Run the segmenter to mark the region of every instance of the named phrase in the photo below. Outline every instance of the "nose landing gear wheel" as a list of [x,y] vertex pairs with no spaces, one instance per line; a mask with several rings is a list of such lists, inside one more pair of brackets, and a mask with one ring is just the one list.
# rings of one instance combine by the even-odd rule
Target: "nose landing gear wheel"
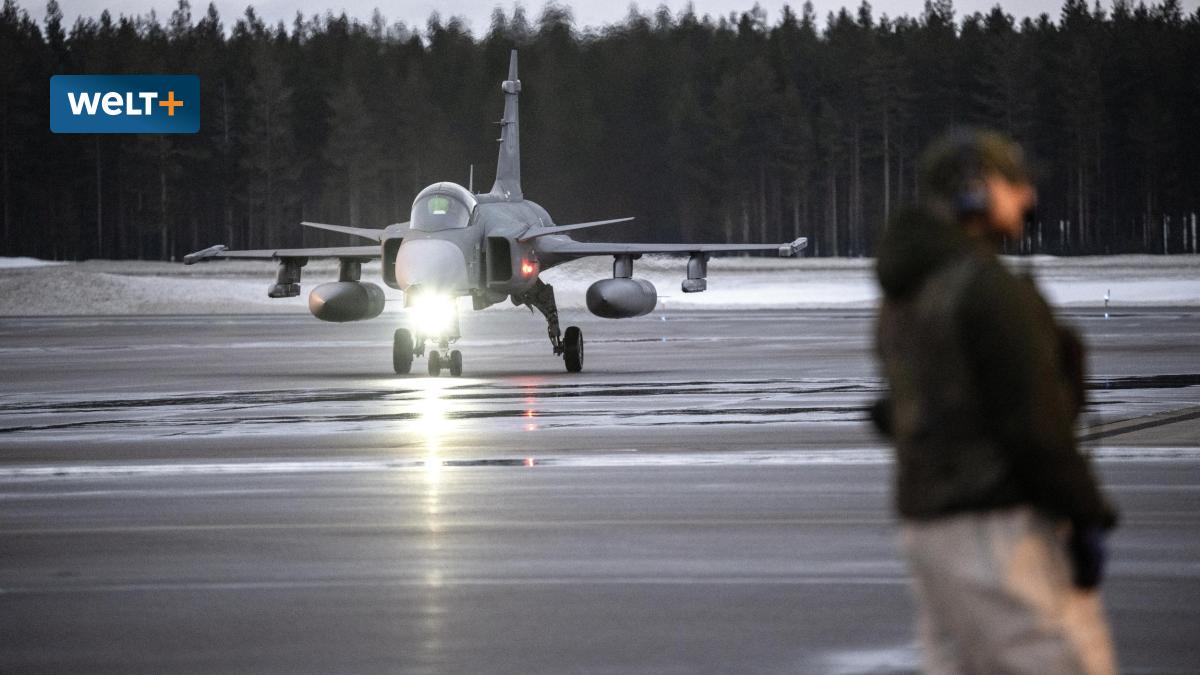
[[581,330],[575,326],[571,326],[566,329],[563,339],[563,357],[567,371],[574,373],[581,372],[583,366],[584,354],[584,342]]
[[397,329],[394,334],[393,357],[393,363],[395,374],[408,374],[411,370],[414,353],[414,343],[412,335],[410,331],[406,329]]
[[439,352],[434,350],[429,353],[428,362],[428,374],[431,376],[439,376],[442,368],[442,364]]
[[462,353],[458,350],[454,350],[450,353],[449,364],[449,368],[451,376],[458,377],[462,375]]

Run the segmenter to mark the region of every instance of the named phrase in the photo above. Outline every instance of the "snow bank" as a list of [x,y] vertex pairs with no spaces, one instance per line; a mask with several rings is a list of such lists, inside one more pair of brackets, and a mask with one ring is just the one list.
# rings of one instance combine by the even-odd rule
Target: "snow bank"
[[[681,258],[652,258],[635,261],[635,275],[652,281],[660,293],[660,306],[679,308],[772,308],[861,307],[874,306],[881,296],[873,276],[873,259],[815,259],[713,258],[709,264],[709,291],[697,294],[683,294],[680,290],[686,260]],[[1107,292],[1112,308],[1124,306],[1200,306],[1200,256],[1148,256],[1133,255],[1074,258],[1037,257],[1004,259],[1014,270],[1032,275],[1050,302],[1057,306],[1102,306]],[[588,284],[611,273],[611,259],[589,259],[551,270],[544,275],[558,289],[566,290],[566,304],[581,303]]]
[[1029,269],[1049,301],[1055,306],[1103,306],[1106,294],[1110,295],[1110,307],[1146,305],[1175,306],[1200,306],[1200,255],[1168,256],[1129,255],[1070,258],[1039,256],[1031,258],[1009,258],[1009,263],[1017,269]]
[[67,264],[63,263],[50,261],[27,257],[4,257],[0,256],[0,269],[10,269]]
[[[871,306],[877,302],[879,293],[871,274],[871,260],[736,258],[712,258],[708,265],[708,291],[684,295],[679,286],[686,275],[686,257],[656,257],[634,261],[634,276],[650,280],[659,292],[661,307],[682,309],[773,308],[840,306]],[[571,263],[550,270],[542,276],[555,287],[561,307],[583,307],[586,288],[596,280],[612,276],[612,258],[592,258]]]
[[[48,264],[30,259],[5,258],[0,265],[0,316],[225,313],[307,313],[307,294],[316,284],[336,279],[336,262],[314,261],[304,269],[304,294],[297,298],[269,299],[265,294],[274,278],[274,264],[254,261],[222,261],[189,266],[170,263],[127,261],[90,261],[82,263]],[[872,276],[872,260],[860,259],[714,258],[709,264],[709,291],[684,295],[678,286],[685,275],[686,258],[648,257],[635,262],[635,276],[651,280],[660,292],[660,307],[679,309],[872,307],[880,296]],[[1200,306],[1200,256],[1113,256],[1090,258],[1059,258],[1045,257],[1009,259],[1011,265],[1031,271],[1052,303],[1062,306],[1100,306],[1109,292],[1112,306]],[[581,260],[547,271],[543,277],[555,286],[560,308],[582,309],[586,289],[593,281],[611,276],[611,257]],[[402,294],[387,288],[388,313],[401,312]],[[379,263],[364,265],[363,279],[378,280]],[[30,260],[22,265],[8,262],[15,260]],[[504,302],[495,309],[512,308]]]

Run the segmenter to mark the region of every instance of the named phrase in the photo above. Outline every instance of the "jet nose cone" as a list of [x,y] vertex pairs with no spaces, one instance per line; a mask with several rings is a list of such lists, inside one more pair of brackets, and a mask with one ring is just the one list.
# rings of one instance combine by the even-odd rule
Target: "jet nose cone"
[[453,292],[469,288],[466,260],[462,251],[458,246],[448,241],[427,239],[427,240],[404,241],[398,250],[395,263],[396,280],[402,289],[407,289],[411,286],[419,286],[423,289],[444,292]]

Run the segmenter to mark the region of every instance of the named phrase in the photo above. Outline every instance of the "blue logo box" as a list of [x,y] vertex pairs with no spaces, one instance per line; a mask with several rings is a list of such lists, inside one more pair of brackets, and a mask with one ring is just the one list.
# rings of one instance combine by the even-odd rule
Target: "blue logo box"
[[50,78],[50,128],[53,133],[108,134],[190,134],[198,132],[200,125],[200,93],[199,78],[194,75],[57,75]]

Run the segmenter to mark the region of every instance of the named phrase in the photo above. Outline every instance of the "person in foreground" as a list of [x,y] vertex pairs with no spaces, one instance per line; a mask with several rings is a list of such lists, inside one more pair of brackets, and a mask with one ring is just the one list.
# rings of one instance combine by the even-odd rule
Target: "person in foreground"
[[921,164],[920,204],[891,220],[880,243],[876,269],[884,295],[877,326],[877,348],[890,393],[871,412],[878,427],[893,440],[896,450],[896,502],[901,520],[901,542],[911,570],[927,673],[1114,673],[1115,657],[1098,590],[1103,570],[1105,533],[1115,525],[1116,513],[1101,493],[1088,462],[1077,447],[1072,427],[1084,402],[1083,345],[1075,334],[1056,323],[1049,308],[1030,281],[1013,275],[996,256],[1003,239],[1018,239],[1036,194],[1020,148],[1001,134],[960,128],[947,133],[926,151]]

